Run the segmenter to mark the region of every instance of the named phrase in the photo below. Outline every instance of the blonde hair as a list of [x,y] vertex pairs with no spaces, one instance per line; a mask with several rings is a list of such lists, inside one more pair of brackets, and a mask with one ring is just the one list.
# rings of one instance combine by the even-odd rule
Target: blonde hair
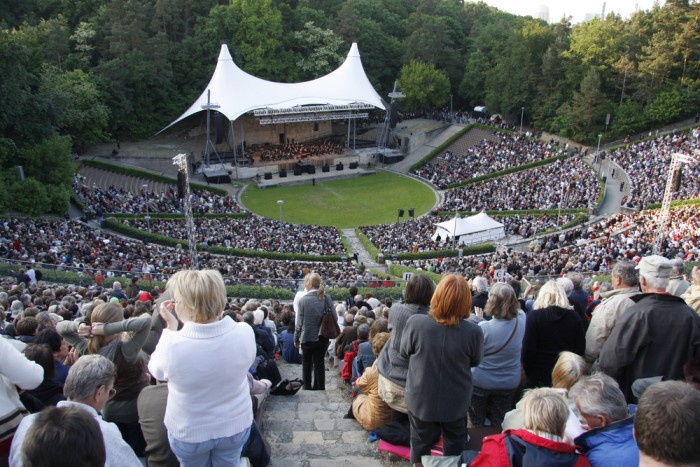
[[577,381],[587,374],[587,364],[582,357],[572,352],[566,351],[562,351],[559,355],[552,372],[552,387],[559,388],[570,389]]
[[307,289],[317,289],[316,295],[319,300],[322,301],[325,299],[324,294],[324,289],[320,275],[314,272],[313,272],[306,275],[304,279],[304,284]]
[[562,308],[570,308],[570,304],[564,289],[563,286],[558,283],[554,280],[550,280],[542,286],[538,294],[533,307],[534,310],[546,308],[550,306],[556,306]]
[[218,317],[223,310],[226,302],[226,288],[220,272],[216,270],[185,270],[175,273],[168,281],[166,287],[173,289],[173,296],[178,303],[178,314],[185,312],[194,323],[204,323],[209,322]]
[[566,402],[563,397],[557,390],[550,388],[538,388],[526,392],[522,400],[524,428],[534,432],[541,432],[556,435],[563,438],[567,419],[569,415],[569,410]]
[[[101,323],[110,323],[119,322],[124,320],[124,308],[120,305],[116,303],[105,303],[103,302],[95,306],[90,316],[90,324]],[[106,336],[92,336],[88,338],[87,351],[88,353],[93,354],[97,353],[106,343]]]
[[460,319],[467,319],[470,315],[470,310],[472,303],[471,293],[467,282],[463,276],[454,274],[449,274],[441,280],[436,289],[431,301],[431,309],[429,313],[438,323],[450,327],[458,325]]

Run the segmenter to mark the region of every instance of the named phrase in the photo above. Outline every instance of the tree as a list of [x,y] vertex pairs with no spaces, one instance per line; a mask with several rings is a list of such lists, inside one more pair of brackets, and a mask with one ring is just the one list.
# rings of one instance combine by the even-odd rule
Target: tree
[[341,51],[345,46],[343,40],[330,29],[322,29],[314,25],[314,22],[309,22],[304,25],[304,29],[301,31],[294,32],[294,37],[301,45],[301,57],[297,63],[302,70],[309,73],[309,78],[316,77],[326,74],[336,69],[338,65],[342,63],[344,57]]
[[676,120],[683,112],[683,98],[677,87],[669,90],[661,92],[646,108],[645,114],[651,122],[658,123],[668,122]]
[[435,65],[412,61],[402,67],[399,82],[399,88],[406,94],[406,98],[401,101],[401,107],[406,110],[411,111],[439,107],[444,105],[449,101],[450,85],[447,75],[442,71],[436,69]]
[[587,141],[592,141],[595,135],[602,130],[602,121],[599,121],[601,110],[605,100],[601,88],[600,76],[595,68],[591,68],[587,73],[581,83],[580,87],[580,91],[574,93],[571,103],[567,103],[561,106],[558,113],[561,119],[568,122],[572,137]]
[[18,151],[17,156],[16,164],[24,166],[24,173],[27,178],[33,178],[42,184],[47,185],[70,186],[72,178],[72,173],[73,169],[71,163],[72,158],[70,138],[61,136],[53,136],[33,146],[23,148]]
[[48,66],[43,69],[39,93],[52,105],[56,119],[55,124],[60,133],[71,137],[77,151],[82,154],[89,145],[99,143],[105,139],[109,115],[109,110],[102,102],[94,78],[80,70],[64,72],[55,67]]

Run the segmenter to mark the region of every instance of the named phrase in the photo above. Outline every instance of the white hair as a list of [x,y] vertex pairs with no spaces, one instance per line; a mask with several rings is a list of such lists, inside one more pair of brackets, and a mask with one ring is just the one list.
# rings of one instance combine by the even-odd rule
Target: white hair
[[254,324],[257,325],[263,324],[264,318],[264,314],[263,310],[259,309],[257,309],[253,312],[254,320]]
[[572,280],[570,278],[566,277],[560,277],[555,281],[559,284],[564,288],[564,290],[567,295],[574,289],[574,284]]
[[472,287],[478,292],[488,291],[488,283],[487,279],[481,276],[478,276],[473,279],[472,283]]

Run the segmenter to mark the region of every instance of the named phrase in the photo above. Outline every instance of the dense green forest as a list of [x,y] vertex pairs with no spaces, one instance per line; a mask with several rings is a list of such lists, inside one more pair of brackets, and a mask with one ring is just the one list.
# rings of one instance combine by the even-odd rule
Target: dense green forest
[[[447,107],[452,95],[455,110],[486,104],[489,110],[517,120],[524,106],[525,123],[587,143],[593,142],[604,127],[606,113],[613,116],[606,136],[613,138],[695,114],[700,108],[700,4],[683,0],[673,0],[624,20],[615,14],[572,26],[565,18],[554,24],[501,12],[485,4],[446,0],[10,0],[0,3],[0,61],[4,67],[0,79],[0,212],[10,207],[25,212],[48,209],[60,213],[67,205],[71,154],[109,138],[147,138],[181,114],[201,92],[215,66],[221,43],[227,43],[236,63],[246,72],[269,80],[293,82],[315,78],[332,70],[345,58],[351,42],[357,42],[367,74],[382,97],[390,91],[396,78],[407,97],[401,104],[405,111]],[[28,181],[18,184],[14,166],[23,164]]]

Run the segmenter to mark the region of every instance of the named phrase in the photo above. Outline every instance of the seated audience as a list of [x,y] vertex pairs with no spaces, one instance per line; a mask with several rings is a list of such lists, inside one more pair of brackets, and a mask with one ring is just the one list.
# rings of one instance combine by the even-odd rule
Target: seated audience
[[27,429],[26,438],[21,449],[21,461],[24,465],[34,467],[104,467],[106,462],[106,451],[105,442],[101,434],[99,422],[88,412],[80,408],[68,406],[57,408],[50,407],[44,410],[36,417],[36,421]]
[[484,438],[482,450],[470,465],[474,467],[524,465],[553,466],[566,465],[578,467],[589,465],[587,459],[565,440],[565,427],[569,412],[566,402],[560,393],[550,388],[539,388],[528,391],[523,400],[524,429],[508,430],[502,434]]
[[[355,383],[356,388],[360,391],[352,402],[351,411],[353,416],[366,431],[373,431],[387,424],[391,418],[391,408],[379,397],[378,386],[378,371],[376,361],[371,367],[367,368],[365,372],[359,377]],[[390,336],[388,332],[380,332],[375,335],[371,341],[372,349],[375,355],[379,355]]]
[[[57,407],[74,407],[84,411],[97,421],[101,430],[106,452],[105,467],[142,467],[141,463],[129,445],[123,440],[120,432],[116,425],[103,420],[100,413],[107,401],[113,396],[116,371],[114,364],[101,355],[87,355],[79,358],[77,362],[71,367],[64,388],[64,394],[67,400],[59,402]],[[10,465],[18,467],[24,466],[21,455],[22,446],[27,436],[31,433],[30,428],[36,423],[39,414],[32,414],[24,419],[18,428],[12,446],[10,454]]]
[[302,358],[298,348],[295,347],[294,342],[294,336],[295,322],[293,318],[289,322],[287,329],[278,335],[278,340],[281,347],[281,355],[284,361],[288,363],[298,364],[302,364]]
[[624,396],[615,380],[602,373],[597,373],[590,376],[584,376],[570,390],[569,397],[574,400],[582,419],[587,423],[583,426],[588,430],[573,441],[584,453],[593,467],[603,467],[611,465],[618,467],[637,467],[639,463],[639,452],[633,434],[633,425],[634,419],[629,415],[627,406]]

